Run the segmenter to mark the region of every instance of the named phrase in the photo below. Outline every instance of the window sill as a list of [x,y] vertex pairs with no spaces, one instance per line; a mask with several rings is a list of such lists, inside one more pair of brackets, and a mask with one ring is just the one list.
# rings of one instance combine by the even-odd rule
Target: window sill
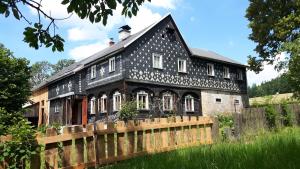
[[109,73],[112,73],[116,71],[114,69],[113,71],[109,71]]
[[153,69],[162,70],[163,70],[163,68],[153,67]]
[[187,74],[186,70],[185,72],[183,71],[178,71],[178,73],[185,74]]
[[212,75],[208,74],[207,76],[211,77],[215,77],[215,75]]

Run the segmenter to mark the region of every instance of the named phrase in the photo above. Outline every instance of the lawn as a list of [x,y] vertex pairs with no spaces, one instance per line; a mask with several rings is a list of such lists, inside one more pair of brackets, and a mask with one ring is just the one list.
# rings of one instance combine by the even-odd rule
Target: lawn
[[266,133],[262,134],[259,136],[251,138],[243,139],[243,141],[227,143],[218,143],[211,146],[204,146],[189,148],[158,154],[139,157],[101,168],[108,169],[168,169],[166,168],[175,169],[296,169],[300,168],[300,128],[287,128],[278,132]]

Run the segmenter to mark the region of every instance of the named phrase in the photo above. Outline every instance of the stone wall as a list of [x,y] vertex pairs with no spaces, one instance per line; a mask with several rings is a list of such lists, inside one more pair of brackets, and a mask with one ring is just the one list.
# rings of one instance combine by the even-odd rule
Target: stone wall
[[202,90],[201,93],[202,111],[204,116],[212,115],[225,112],[232,113],[237,112],[237,113],[241,112],[241,108],[248,107],[249,103],[249,100],[247,94],[240,94],[236,93],[224,92],[208,90]]

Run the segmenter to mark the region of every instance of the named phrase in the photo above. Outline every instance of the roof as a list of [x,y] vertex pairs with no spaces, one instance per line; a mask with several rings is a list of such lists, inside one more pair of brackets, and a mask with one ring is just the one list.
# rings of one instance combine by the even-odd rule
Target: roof
[[229,58],[221,55],[212,51],[196,48],[189,48],[189,49],[191,52],[193,56],[199,57],[212,60],[219,61],[231,64],[242,66],[246,67],[247,66],[239,62]]
[[[138,32],[129,36],[129,37],[124,40],[118,42],[113,45],[106,48],[96,53],[69,66],[63,69],[56,74],[50,77],[45,81],[38,85],[33,88],[32,87],[32,91],[38,90],[39,89],[62,78],[72,75],[81,70],[85,67],[90,65],[102,58],[104,58],[117,53],[123,50],[142,36],[146,33],[156,25],[169,16],[172,18],[170,14],[167,14],[158,21]],[[195,48],[191,48],[187,47],[189,48],[188,52],[189,52],[194,56],[202,57],[203,58],[215,60],[237,65],[244,66],[246,66],[238,62],[226,57],[220,55],[214,52]],[[180,33],[180,37],[183,41],[186,47],[187,46]],[[175,26],[178,32],[179,32],[178,27],[177,29],[175,22],[174,24]]]

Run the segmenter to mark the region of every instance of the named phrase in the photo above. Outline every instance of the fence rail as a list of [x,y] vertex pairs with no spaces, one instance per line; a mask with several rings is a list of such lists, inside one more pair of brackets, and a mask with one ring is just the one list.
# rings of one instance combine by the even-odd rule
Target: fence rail
[[46,136],[36,138],[39,144],[45,145],[44,151],[39,155],[31,159],[30,168],[36,169],[41,168],[52,168],[75,169],[99,166],[151,153],[167,151],[190,146],[204,144],[212,144],[212,131],[213,119],[209,117],[193,117],[181,117],[148,119],[136,121],[129,121],[126,123],[122,121],[115,123],[108,123],[106,128],[105,123],[97,123],[94,125],[88,125],[84,131],[83,126],[65,127],[61,134],[57,134],[56,129],[47,129]]

